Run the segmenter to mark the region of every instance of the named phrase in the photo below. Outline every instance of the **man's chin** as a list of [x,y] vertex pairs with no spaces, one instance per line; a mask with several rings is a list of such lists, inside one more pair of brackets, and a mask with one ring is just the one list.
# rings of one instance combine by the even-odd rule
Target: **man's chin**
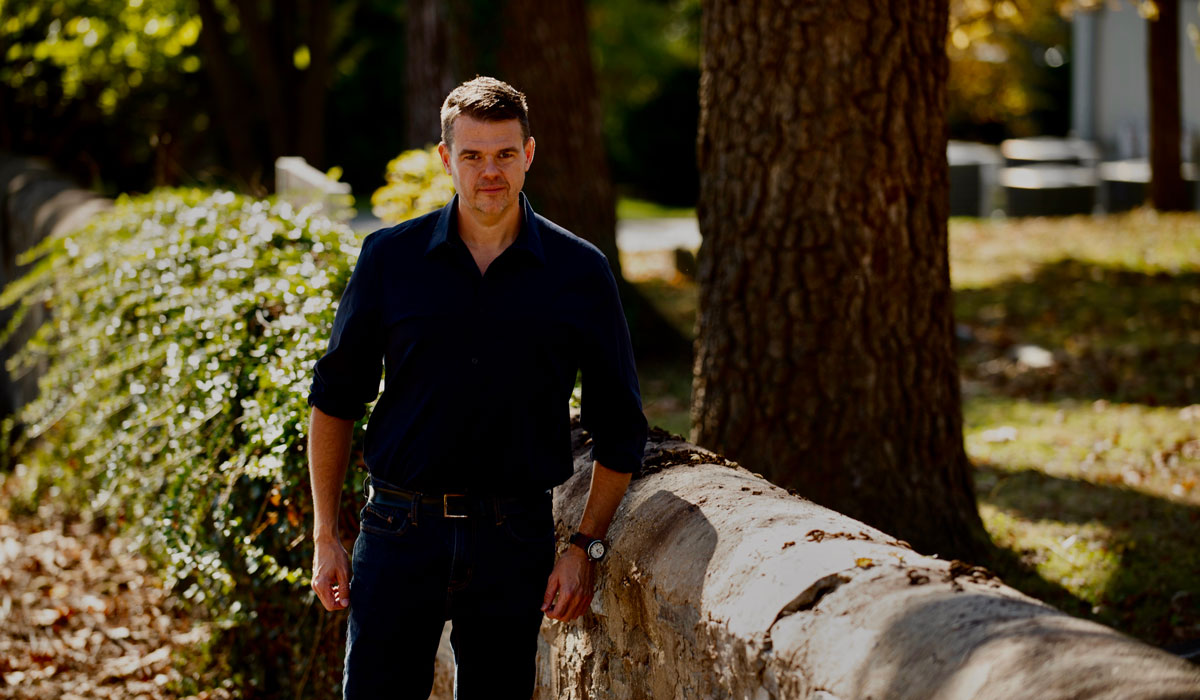
[[504,197],[502,193],[494,196],[478,196],[473,203],[475,209],[485,213],[501,213],[511,206],[512,202]]

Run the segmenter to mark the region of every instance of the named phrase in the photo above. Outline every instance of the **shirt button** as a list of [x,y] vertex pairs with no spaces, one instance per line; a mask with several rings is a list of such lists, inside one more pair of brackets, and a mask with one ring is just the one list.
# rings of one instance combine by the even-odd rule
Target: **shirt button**
[[476,357],[472,357],[470,361],[472,365],[478,365],[479,361],[480,360]]

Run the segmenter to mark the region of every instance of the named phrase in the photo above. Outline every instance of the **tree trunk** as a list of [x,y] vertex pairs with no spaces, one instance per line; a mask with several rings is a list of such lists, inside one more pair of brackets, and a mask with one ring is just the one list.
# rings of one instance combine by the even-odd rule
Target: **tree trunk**
[[986,536],[976,510],[962,437],[961,403],[954,347],[947,244],[948,185],[945,110],[947,0],[776,4],[705,0],[699,147],[701,190],[698,212],[703,239],[699,267],[700,292],[692,411],[693,441],[725,454],[816,501],[906,539],[920,549],[963,557],[979,555]]
[[440,141],[440,108],[445,97],[459,81],[453,70],[453,59],[448,41],[454,12],[443,0],[411,0],[407,6],[406,33],[409,59],[405,65],[406,88],[406,105],[405,142],[409,148],[421,148]]
[[242,74],[236,70],[228,48],[228,41],[223,29],[221,16],[213,0],[198,0],[198,8],[202,24],[199,43],[204,56],[204,66],[219,123],[230,151],[230,160],[236,174],[245,184],[258,179],[260,168],[256,151],[253,146],[251,115],[244,109],[248,102]]
[[1158,17],[1147,21],[1148,48],[1150,130],[1150,160],[1151,170],[1150,199],[1152,207],[1161,211],[1180,211],[1190,209],[1189,199],[1181,172],[1181,109],[1179,51],[1179,0],[1157,0]]
[[291,126],[284,100],[285,90],[277,64],[276,33],[279,20],[268,22],[260,15],[260,4],[252,0],[234,0],[240,22],[245,32],[251,67],[256,80],[256,87],[263,114],[267,122],[266,130],[271,148],[272,159],[289,153]]
[[620,267],[615,240],[615,196],[604,150],[599,99],[590,56],[585,1],[573,0],[548,3],[535,0],[508,0],[505,10],[504,38],[498,56],[499,76],[527,94],[529,100],[531,126],[539,147],[534,166],[527,179],[526,190],[539,212],[598,246],[607,256],[616,272]]
[[316,168],[324,169],[329,165],[325,161],[324,145],[325,141],[325,106],[331,72],[332,28],[332,0],[314,0],[308,3],[305,32],[310,50],[310,65],[302,72],[299,93],[299,105],[296,118],[298,124],[296,152]]

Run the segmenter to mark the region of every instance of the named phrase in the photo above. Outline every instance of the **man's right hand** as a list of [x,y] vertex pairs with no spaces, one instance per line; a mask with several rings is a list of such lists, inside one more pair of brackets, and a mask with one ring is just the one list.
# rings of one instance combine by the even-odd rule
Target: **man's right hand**
[[324,538],[316,540],[314,557],[312,586],[327,611],[344,610],[349,604],[350,561],[347,553],[338,538]]

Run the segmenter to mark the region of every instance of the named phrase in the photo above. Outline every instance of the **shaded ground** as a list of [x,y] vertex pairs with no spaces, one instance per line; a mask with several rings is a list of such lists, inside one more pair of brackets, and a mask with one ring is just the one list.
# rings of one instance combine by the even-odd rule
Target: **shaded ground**
[[[129,542],[81,523],[65,524],[46,508],[40,517],[0,518],[0,697],[57,700],[78,700],[82,698],[123,698],[142,699],[175,698],[188,693],[187,659],[203,665],[203,657],[196,657],[208,635],[203,625],[189,618],[150,571],[146,560],[132,553]],[[222,691],[193,696],[197,698],[233,697]]]

